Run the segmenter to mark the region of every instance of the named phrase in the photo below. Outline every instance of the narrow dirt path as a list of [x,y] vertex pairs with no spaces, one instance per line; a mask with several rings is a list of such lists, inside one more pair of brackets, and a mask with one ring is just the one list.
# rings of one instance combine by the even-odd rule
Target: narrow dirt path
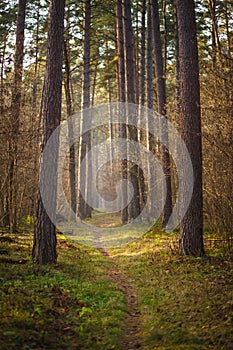
[[138,306],[138,298],[136,290],[134,289],[130,280],[121,272],[120,272],[114,259],[105,248],[99,248],[98,249],[104,256],[108,258],[111,262],[112,267],[108,271],[109,278],[121,289],[124,295],[127,302],[127,311],[128,315],[125,322],[125,336],[122,341],[123,349],[127,350],[141,349],[142,343],[139,335],[140,323],[140,312]]

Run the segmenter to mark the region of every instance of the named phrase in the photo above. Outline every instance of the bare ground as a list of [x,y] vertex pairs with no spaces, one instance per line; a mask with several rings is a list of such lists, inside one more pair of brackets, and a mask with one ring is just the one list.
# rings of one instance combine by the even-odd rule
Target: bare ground
[[104,256],[108,257],[111,262],[112,267],[108,271],[109,278],[121,289],[124,295],[127,302],[127,311],[128,315],[125,322],[125,335],[123,339],[122,338],[122,343],[123,349],[128,350],[140,349],[142,345],[139,333],[140,325],[140,312],[138,306],[138,298],[136,290],[134,289],[131,281],[121,272],[119,270],[113,258],[106,249],[102,248],[97,248]]

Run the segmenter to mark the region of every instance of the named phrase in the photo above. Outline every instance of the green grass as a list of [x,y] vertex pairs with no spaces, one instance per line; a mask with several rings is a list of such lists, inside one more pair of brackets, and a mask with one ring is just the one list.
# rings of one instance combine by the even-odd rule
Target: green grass
[[[144,236],[140,242],[136,242],[128,246],[111,250],[120,268],[134,281],[134,288],[138,291],[141,316],[141,335],[144,340],[143,349],[148,350],[158,349],[163,350],[191,350],[200,349],[228,350],[233,349],[233,261],[225,260],[219,256],[210,256],[204,259],[197,259],[190,257],[181,257],[177,253],[173,243],[174,237],[165,236],[157,229]],[[214,254],[210,250],[208,254]]]
[[[54,266],[38,266],[31,261],[32,235],[25,230],[19,234],[11,235],[6,233],[0,237],[1,251],[0,260],[1,264],[0,283],[0,346],[2,350],[29,349],[42,350],[65,349],[69,350],[86,349],[101,350],[116,349],[123,350],[121,343],[126,330],[127,304],[119,286],[111,281],[107,272],[112,267],[110,259],[102,256],[98,250],[79,245],[67,239],[62,235],[58,234],[58,263]],[[198,349],[227,350],[233,349],[233,261],[222,257],[218,249],[211,247],[206,259],[196,259],[189,257],[180,257],[177,252],[177,234],[166,235],[156,227],[141,239],[130,244],[109,250],[119,270],[129,278],[138,297],[140,316],[140,334],[143,340],[141,350],[194,350]],[[109,218],[107,225],[113,225],[113,218]],[[99,224],[105,218],[98,216]]]
[[106,277],[107,261],[100,253],[93,249],[83,248],[67,241],[59,234],[58,249],[59,257],[57,266],[41,267],[32,263],[30,257],[32,242],[32,236],[27,234],[19,235],[4,235],[4,241],[7,237],[8,242],[1,242],[1,249],[7,250],[9,255],[1,255],[1,274],[0,307],[1,311],[0,324],[0,346],[1,350],[20,349],[70,349],[120,349],[119,341],[123,332],[123,321],[126,316],[126,303],[120,290]]

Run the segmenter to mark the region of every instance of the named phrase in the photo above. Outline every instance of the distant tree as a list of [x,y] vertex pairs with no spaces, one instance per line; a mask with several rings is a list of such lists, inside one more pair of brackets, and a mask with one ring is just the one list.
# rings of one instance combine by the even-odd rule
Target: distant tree
[[161,152],[162,164],[165,177],[166,187],[166,195],[163,213],[162,223],[164,228],[167,224],[172,212],[172,199],[171,176],[171,168],[169,151],[168,150],[163,143],[168,141],[168,134],[166,120],[166,73],[164,67],[163,61],[162,46],[160,30],[160,20],[159,15],[158,0],[152,0],[152,21],[153,29],[154,51],[154,56],[156,76],[156,87],[157,95],[158,111],[159,115],[165,117],[161,123]]
[[[178,25],[179,53],[180,75],[181,129],[182,136],[185,142],[190,155],[193,167],[194,177],[194,185],[192,198],[185,215],[180,224],[180,250],[183,255],[191,255],[199,257],[204,255],[203,234],[203,211],[202,188],[202,158],[201,135],[200,95],[198,55],[197,42],[194,0],[176,0],[176,5]],[[184,163],[183,176],[184,180],[183,195],[185,199],[185,193],[188,188],[190,179]]]
[[[64,20],[65,0],[51,0],[49,10],[48,36],[47,45],[46,67],[43,97],[43,128],[42,153],[49,138],[55,129],[59,126],[61,117],[62,83],[62,66],[64,34]],[[39,192],[38,201],[38,207],[36,217],[33,248],[32,255],[36,262],[42,264],[55,263],[57,258],[56,247],[56,228],[45,210],[41,196]],[[52,211],[55,218],[56,212],[57,178],[58,150],[54,153],[52,161],[54,162],[53,173],[47,174],[40,180],[48,183],[51,188],[51,193],[52,195],[50,199]]]
[[66,100],[67,117],[68,123],[68,137],[72,144],[71,145],[69,151],[69,172],[70,192],[71,208],[76,215],[77,204],[76,187],[76,167],[75,165],[76,161],[76,157],[74,139],[73,124],[71,116],[74,112],[73,106],[74,102],[72,99],[72,87],[71,76],[70,53],[70,43],[69,39],[70,35],[69,29],[70,23],[70,12],[68,9],[66,18],[67,22],[67,26],[65,31],[67,36],[64,39],[64,52],[65,74],[64,81]]
[[[90,113],[85,111],[90,107],[90,59],[91,49],[90,45],[91,33],[91,0],[85,0],[84,13],[84,22],[83,59],[83,76],[82,109],[82,117],[81,126],[82,130],[91,128],[91,117]],[[87,202],[91,189],[91,185],[90,181],[91,177],[91,168],[89,162],[88,163],[89,156],[86,156],[90,150],[91,146],[91,131],[83,133],[81,132],[80,144],[79,161],[79,170],[81,169],[80,165],[82,161],[82,171],[79,171],[79,184],[78,207],[78,215],[80,219],[84,219],[91,216],[91,209]]]
[[[131,0],[124,0],[123,4],[124,32],[125,56],[125,65],[126,87],[126,103],[136,103],[137,101],[136,90],[137,84],[136,84],[135,65],[135,54],[134,35],[132,23],[131,6]],[[128,163],[128,176],[130,180],[133,187],[134,193],[133,199],[131,201],[128,206],[128,221],[138,218],[140,213],[140,202],[139,179],[139,169],[137,164]],[[136,126],[128,126],[128,138],[136,142],[138,141],[138,132]]]
[[141,24],[141,50],[140,55],[141,53],[140,68],[140,72],[141,76],[140,83],[140,103],[143,107],[145,103],[145,82],[146,62],[146,16],[146,0],[142,0],[142,12],[141,17],[142,15]]
[[17,229],[17,209],[18,193],[17,164],[18,132],[19,134],[20,116],[21,95],[22,75],[23,68],[24,46],[24,33],[25,27],[26,5],[26,0],[19,0],[18,5],[17,23],[16,30],[16,43],[15,47],[14,68],[14,82],[12,94],[11,117],[11,137],[9,141],[9,157],[10,161],[9,170],[9,215],[10,231],[14,233]]
[[[124,35],[123,12],[123,5],[122,0],[117,0],[116,7],[116,29],[117,39],[118,61],[118,69],[117,73],[118,87],[118,102],[126,102],[126,92],[125,69],[125,62],[124,39]],[[125,150],[125,154],[121,162],[121,170],[122,178],[127,178],[127,150]],[[127,137],[126,123],[120,123],[119,126],[119,136],[124,139],[128,138]],[[121,213],[121,219],[124,224],[128,221],[128,213],[127,208],[124,204]],[[123,189],[122,194],[123,198],[122,199],[122,204],[127,203],[127,191]]]

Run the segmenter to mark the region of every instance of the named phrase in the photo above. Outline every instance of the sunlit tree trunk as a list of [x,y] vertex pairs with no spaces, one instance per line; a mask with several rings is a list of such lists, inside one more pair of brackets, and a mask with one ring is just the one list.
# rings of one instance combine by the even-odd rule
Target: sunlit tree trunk
[[17,229],[17,217],[18,209],[17,211],[18,189],[17,166],[18,138],[20,122],[21,89],[22,83],[22,77],[24,50],[24,34],[25,26],[26,4],[26,0],[19,0],[18,5],[18,10],[16,30],[16,41],[14,63],[14,82],[12,94],[11,117],[11,132],[9,144],[9,157],[10,161],[9,170],[9,205],[10,231],[14,233]]
[[228,5],[229,5],[228,1],[225,0],[224,2],[224,6],[225,24],[226,30],[227,46],[228,58],[231,59],[232,59],[232,46],[233,44],[232,39],[232,33],[230,21],[231,15],[230,16],[230,11],[228,9]]
[[152,24],[153,28],[154,50],[154,54],[155,62],[157,95],[158,111],[159,115],[164,117],[161,123],[161,151],[162,163],[163,171],[165,176],[166,194],[162,222],[164,228],[167,224],[172,212],[172,198],[171,179],[170,158],[168,149],[165,147],[164,142],[168,142],[168,136],[166,120],[166,84],[164,66],[163,64],[162,47],[160,31],[160,25],[158,5],[158,0],[152,0]]
[[152,26],[151,8],[150,4],[148,7],[147,26],[147,63],[146,67],[147,77],[147,108],[152,110],[153,106],[153,94],[154,96],[153,89],[153,45]]
[[[111,145],[111,143],[113,139],[114,130],[113,123],[112,106],[111,107],[112,101],[112,89],[110,76],[108,74],[107,81],[108,98],[109,110],[109,132],[110,148],[109,153],[110,151],[110,176],[112,176],[112,169],[113,154],[114,150]],[[106,51],[106,56],[107,64],[108,66],[110,62],[109,57],[109,50],[108,43],[107,41],[105,45]]]
[[212,47],[213,51],[212,54],[213,64],[213,68],[217,67],[216,66],[217,53],[219,55],[221,52],[221,48],[219,36],[217,21],[216,12],[216,0],[207,0],[210,13],[210,15],[212,23]]
[[[193,0],[176,0],[177,17],[178,21],[179,53],[180,70],[181,116],[181,120],[182,136],[186,144],[192,162],[194,175],[194,185],[192,198],[185,215],[180,224],[180,250],[183,255],[204,256],[203,235],[203,210],[202,187],[202,158],[201,135],[200,97],[199,73],[198,60],[198,55],[195,18],[195,6]],[[192,180],[185,163],[183,173],[184,184],[183,189],[183,205],[185,205],[185,196]]]
[[[33,165],[34,169],[34,173],[38,175],[38,166],[39,160],[38,162],[40,151],[40,147],[39,140],[40,142],[41,122],[41,113],[39,113],[39,118],[37,118],[37,110],[38,90],[39,68],[39,35],[40,13],[40,5],[37,1],[36,26],[35,51],[34,75],[32,95],[32,129],[35,136],[34,149],[34,163]],[[30,213],[33,217],[36,215],[37,203],[37,180],[32,187],[31,204],[31,208]]]
[[[150,2],[148,2],[147,23],[147,62],[146,66],[147,86],[147,100],[146,105],[149,110],[153,109],[154,96],[153,81],[153,43],[152,26],[152,22],[151,9]],[[149,206],[150,204],[150,216],[153,218],[155,214],[155,209],[154,211],[156,199],[154,195],[155,178],[156,178],[154,166],[153,164],[148,164],[148,166],[150,177],[150,181],[149,185],[151,192],[150,201]],[[154,124],[153,126],[149,117],[148,122],[147,143],[147,147],[150,152],[156,152],[156,140],[153,134]]]
[[143,0],[142,3],[142,10],[141,29],[141,52],[140,71],[141,76],[140,83],[140,103],[143,107],[145,104],[145,62],[146,42],[146,0]]
[[71,208],[74,213],[76,214],[76,207],[77,203],[76,192],[76,170],[75,164],[76,160],[73,130],[72,118],[70,118],[73,113],[73,107],[71,95],[71,88],[70,83],[71,85],[70,79],[71,81],[70,65],[69,44],[68,40],[64,40],[64,48],[65,74],[65,81],[66,103],[67,110],[68,130],[68,135],[70,142],[71,145],[69,151],[69,172],[70,192]]
[[[2,182],[0,193],[0,209],[1,207],[0,214],[0,224],[4,226],[10,226],[10,222],[9,203],[9,193],[8,189],[9,185],[8,186],[9,179],[8,168],[8,164],[5,164],[5,174],[6,172],[5,178]],[[5,111],[4,98],[5,87],[4,78],[4,65],[6,53],[7,43],[7,34],[2,37],[3,44],[1,60],[1,68],[0,77],[1,81],[0,92],[0,115],[3,116]]]
[[180,110],[180,71],[179,52],[179,46],[178,31],[177,14],[176,3],[174,3],[174,19],[175,37],[175,64],[176,64],[175,68],[176,78],[175,95],[176,99],[176,120],[179,126],[180,124],[179,120]]
[[[117,26],[117,38],[118,60],[118,102],[126,102],[126,93],[125,70],[125,62],[124,41],[123,18],[123,7],[122,0],[117,0],[116,8]],[[127,207],[123,204],[127,203],[127,192],[123,187],[122,192],[122,201],[123,207],[121,211],[121,217],[122,223],[126,223],[128,220],[128,216]],[[122,155],[121,168],[121,174],[122,178],[127,178],[127,150],[125,150],[125,154]],[[124,119],[122,124],[119,119],[119,137],[126,139],[127,137],[126,125]]]
[[[123,4],[124,28],[125,57],[126,86],[126,99],[127,103],[136,103],[136,88],[135,65],[135,60],[134,39],[132,23],[131,8],[131,0],[124,0]],[[128,206],[128,220],[130,221],[139,217],[140,211],[140,203],[139,180],[139,170],[137,164],[133,164],[128,162],[128,176],[133,187],[134,193],[133,199],[131,201]],[[130,140],[137,142],[138,140],[138,134],[136,126],[128,126],[128,136]],[[131,152],[130,148],[127,152]]]
[[[47,45],[46,65],[44,89],[43,94],[43,128],[42,153],[47,142],[55,129],[59,126],[61,117],[62,85],[62,66],[64,31],[64,18],[65,0],[51,0],[49,10],[48,36]],[[39,193],[38,200],[38,206],[35,225],[34,242],[32,255],[36,262],[42,264],[55,263],[57,258],[56,245],[56,228],[54,224],[51,220],[46,211],[43,204],[41,193]],[[41,183],[47,183],[49,189],[51,188],[49,201],[54,220],[56,216],[57,177],[58,156],[59,152],[58,146],[51,160],[53,162],[52,173],[48,174],[41,174]],[[59,145],[59,139],[57,139],[55,144]]]
[[[140,53],[140,78],[139,101],[140,105],[139,112],[139,128],[145,117],[143,109],[145,104],[146,96],[146,0],[142,0],[141,21],[141,30]],[[141,169],[139,169],[139,179],[140,201],[140,207],[142,208],[146,205],[147,191],[146,180],[144,175]],[[145,128],[143,129],[140,128],[138,132],[138,137],[140,142],[147,148],[147,131]],[[148,166],[148,163],[145,164],[145,161],[142,154],[141,159],[144,166]],[[146,215],[148,219],[148,211]],[[148,183],[148,178],[147,181]]]
[[[87,156],[85,161],[84,159],[90,150],[91,146],[91,131],[82,134],[80,139],[79,162],[79,180],[78,215],[81,220],[91,216],[91,209],[87,202],[91,188],[91,169],[90,165],[88,161],[89,157]],[[90,45],[91,23],[91,7],[90,0],[86,0],[85,3],[84,14],[85,18],[84,31],[84,39],[83,46],[84,52],[83,85],[82,108],[82,124],[81,126],[82,130],[87,129],[91,130],[91,116],[89,112],[87,114],[86,110],[90,107]],[[81,169],[81,162],[82,164],[82,172]]]

